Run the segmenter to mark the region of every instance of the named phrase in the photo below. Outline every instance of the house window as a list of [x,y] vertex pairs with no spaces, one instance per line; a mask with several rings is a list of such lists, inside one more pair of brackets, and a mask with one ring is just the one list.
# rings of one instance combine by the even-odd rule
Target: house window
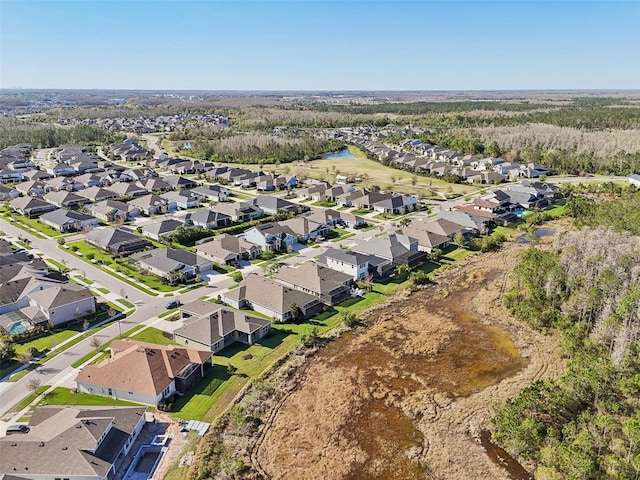
[[113,392],[111,388],[109,388],[108,391],[108,395],[111,396],[113,395]]

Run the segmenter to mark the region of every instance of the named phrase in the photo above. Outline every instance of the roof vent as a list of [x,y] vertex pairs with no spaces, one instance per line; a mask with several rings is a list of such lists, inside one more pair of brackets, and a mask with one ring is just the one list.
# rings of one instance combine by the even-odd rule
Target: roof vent
[[68,447],[67,446],[63,446],[62,449],[63,450],[68,450]]
[[42,447],[46,446],[45,445],[45,443],[44,442],[40,442],[39,446]]

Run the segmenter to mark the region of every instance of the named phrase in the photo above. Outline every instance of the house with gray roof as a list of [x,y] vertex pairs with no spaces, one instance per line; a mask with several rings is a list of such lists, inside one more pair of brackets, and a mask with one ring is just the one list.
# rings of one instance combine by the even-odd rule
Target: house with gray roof
[[29,197],[19,197],[8,202],[11,209],[29,218],[37,217],[45,213],[56,210],[58,207],[55,205],[39,198]]
[[369,274],[369,255],[358,253],[350,250],[346,250],[329,248],[319,257],[318,262],[325,265],[329,268],[349,275],[354,280],[362,280]]
[[302,207],[301,206],[278,197],[267,195],[258,195],[253,201],[252,203],[267,213],[271,214],[286,213],[290,213],[294,214],[299,212]]
[[250,202],[226,202],[222,203],[219,203],[211,208],[214,210],[229,215],[232,221],[239,221],[243,222],[258,219],[264,215],[264,211]]
[[40,310],[50,323],[54,325],[59,325],[92,313],[96,312],[96,300],[89,289],[82,286],[71,284],[65,284],[63,285],[56,285],[46,289],[36,291],[29,294],[30,305],[39,308]]
[[202,198],[201,196],[189,190],[180,190],[176,191],[171,191],[161,194],[160,197],[166,200],[168,204],[168,208],[171,210],[178,209],[186,209],[198,207]]
[[142,214],[149,216],[167,213],[168,209],[168,201],[155,194],[149,194],[131,199],[127,202],[129,205],[137,207]]
[[48,192],[42,199],[61,208],[65,207],[66,208],[77,207],[83,204],[89,203],[90,200],[75,193],[70,192],[62,190],[60,191],[56,191]]
[[231,195],[231,191],[227,188],[223,186],[217,185],[202,185],[204,186],[199,186],[192,189],[193,192],[211,201],[220,202],[224,202]]
[[134,183],[122,182],[118,182],[106,188],[121,197],[127,196],[128,197],[134,197],[146,195],[150,192],[148,190]]
[[412,221],[408,226],[401,229],[402,234],[409,237],[414,238],[418,241],[418,250],[430,253],[433,249],[444,249],[449,245],[450,239],[446,236],[429,231],[420,227],[423,222],[416,222]]
[[166,235],[171,233],[181,226],[185,225],[184,223],[174,218],[169,218],[167,219],[163,219],[146,225],[142,227],[141,232],[143,235],[157,241],[159,241],[163,235]]
[[195,278],[198,274],[212,269],[211,261],[201,256],[183,249],[163,248],[152,249],[133,254],[129,257],[129,261],[138,268],[166,279],[171,284],[183,283]]
[[185,216],[185,223],[211,229],[221,228],[231,224],[231,218],[229,215],[210,209],[203,210],[198,210]]
[[120,195],[110,190],[108,190],[99,186],[92,186],[79,191],[78,191],[77,195],[87,198],[91,202],[99,202],[104,200],[118,198]]
[[98,223],[97,219],[93,216],[70,210],[64,209],[58,209],[41,215],[39,221],[52,227],[64,233],[67,232],[80,231],[97,227]]
[[140,213],[139,209],[135,206],[128,203],[113,199],[109,199],[85,207],[86,210],[101,220],[108,222],[121,221],[126,221],[133,217],[137,217]]
[[[384,275],[387,269],[391,269],[402,264],[407,264],[412,267],[417,265],[426,259],[426,255],[418,250],[418,241],[414,238],[404,235],[396,233],[387,233],[387,234],[372,237],[366,240],[357,241],[352,250],[359,253],[385,260],[377,264],[385,268],[377,270],[378,275]],[[369,259],[370,266],[374,263]]]
[[174,341],[191,348],[205,349],[215,353],[236,342],[252,345],[271,332],[271,321],[251,315],[244,311],[233,309],[201,300],[196,300],[180,307],[184,325],[174,331]]
[[417,202],[416,198],[410,195],[401,194],[403,195],[395,195],[376,202],[372,205],[374,210],[381,213],[394,215],[401,214],[414,210],[417,206]]
[[15,185],[15,189],[19,192],[25,195],[35,197],[39,197],[43,196],[46,192],[46,185],[42,182],[38,180],[30,180],[28,181],[19,183]]
[[322,302],[315,296],[286,286],[274,280],[255,274],[250,274],[234,289],[222,294],[222,300],[227,304],[236,309],[249,308],[280,321],[299,320],[309,318],[321,312],[323,308]]
[[248,241],[257,245],[264,251],[269,250],[278,251],[295,247],[298,242],[298,233],[294,232],[290,227],[285,225],[281,222],[269,222],[252,227],[246,230],[243,237]]
[[251,260],[256,258],[262,251],[261,247],[252,243],[246,239],[227,234],[214,236],[209,242],[197,243],[195,247],[196,253],[221,265],[228,265],[236,263],[242,260]]
[[108,407],[37,406],[33,412],[28,424],[30,428],[28,433],[0,437],[0,476],[6,478],[37,480],[60,478],[70,478],[88,480],[101,480],[112,479],[144,427],[146,407]]
[[323,303],[327,305],[333,306],[338,304],[350,297],[351,285],[353,280],[351,275],[334,270],[311,261],[303,262],[299,267],[287,266],[283,267],[274,275],[274,279],[285,285],[300,291],[316,296]]
[[152,244],[148,240],[119,228],[105,227],[100,227],[94,229],[85,236],[85,242],[111,254],[119,256],[129,254],[149,247]]

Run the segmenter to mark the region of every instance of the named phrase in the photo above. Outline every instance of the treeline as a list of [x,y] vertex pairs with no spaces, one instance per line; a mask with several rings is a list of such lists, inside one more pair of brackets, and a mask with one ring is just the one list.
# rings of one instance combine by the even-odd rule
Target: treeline
[[640,237],[605,229],[587,230],[565,233],[559,237],[554,251],[529,248],[515,271],[515,286],[505,296],[504,300],[515,316],[542,330],[551,329],[561,335],[562,353],[567,359],[567,374],[556,380],[537,381],[505,404],[493,420],[494,430],[493,439],[515,457],[534,463],[536,479],[625,479],[638,478],[640,465]]
[[0,149],[13,145],[21,143],[27,143],[32,145],[36,148],[50,148],[69,143],[86,144],[94,143],[97,144],[106,144],[124,140],[126,137],[122,134],[110,132],[102,129],[86,125],[77,125],[73,127],[67,128],[56,127],[48,125],[43,125],[21,124],[16,122],[4,121],[0,126]]
[[310,160],[320,158],[323,154],[344,148],[344,143],[339,141],[320,139],[305,135],[293,137],[254,133],[252,134],[239,135],[213,140],[196,140],[192,142],[192,147],[189,151],[189,155],[198,158],[211,161],[244,164],[250,164],[261,163],[266,164],[285,163]]
[[611,227],[620,232],[625,231],[640,236],[640,191],[636,187],[610,183],[589,185],[565,186],[564,191],[567,195],[565,214],[574,218],[576,225],[581,227],[586,226],[593,228],[601,226]]

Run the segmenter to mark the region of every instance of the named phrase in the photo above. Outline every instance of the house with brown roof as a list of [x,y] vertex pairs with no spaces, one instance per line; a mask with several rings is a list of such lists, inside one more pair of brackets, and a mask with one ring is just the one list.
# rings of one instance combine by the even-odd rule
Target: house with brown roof
[[146,407],[108,407],[37,406],[28,423],[30,429],[27,433],[0,437],[0,479],[22,479],[39,480],[61,478],[83,480],[100,480],[113,479],[146,423],[145,415]]
[[174,331],[174,340],[179,343],[188,347],[208,350],[215,353],[236,342],[252,345],[271,332],[271,321],[257,317],[240,310],[233,309],[201,300],[196,300],[180,307],[184,325]]
[[112,357],[100,363],[85,366],[76,377],[75,381],[79,392],[93,394],[155,406],[164,402],[178,392],[183,393],[193,387],[206,373],[213,362],[211,351],[193,349],[175,345],[159,345],[143,342],[116,340],[110,344],[109,350]]

